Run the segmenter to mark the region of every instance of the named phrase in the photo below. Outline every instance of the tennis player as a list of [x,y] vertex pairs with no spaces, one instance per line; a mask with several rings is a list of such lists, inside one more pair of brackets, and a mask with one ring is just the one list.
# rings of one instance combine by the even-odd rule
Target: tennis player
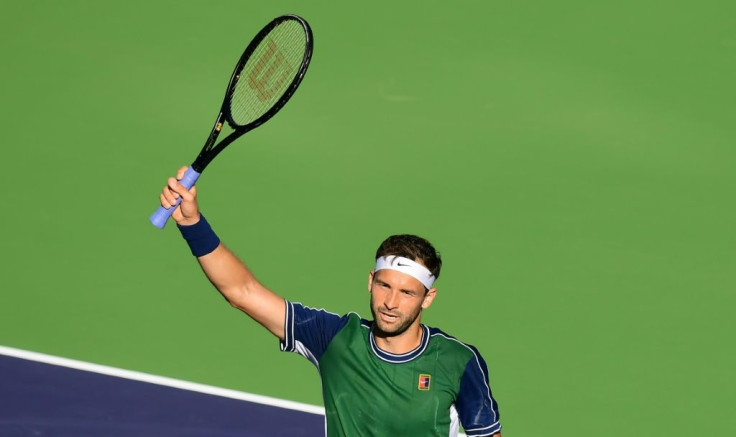
[[[223,245],[199,210],[195,186],[189,191],[174,178],[170,178],[160,197],[161,205],[169,209],[180,196],[183,201],[171,215],[208,278],[231,305],[243,311],[281,340],[281,350],[301,354],[316,366],[321,376],[326,414],[326,432],[328,436],[457,436],[461,423],[467,436],[500,436],[501,427],[497,402],[492,396],[486,363],[474,347],[464,344],[438,329],[421,324],[421,311],[430,307],[437,293],[434,283],[440,274],[441,258],[429,241],[413,235],[397,235],[387,238],[378,248],[375,267],[369,273],[370,304],[373,320],[365,320],[353,312],[342,316],[288,301],[263,286],[240,260]],[[177,174],[180,180],[187,168],[183,166]]]

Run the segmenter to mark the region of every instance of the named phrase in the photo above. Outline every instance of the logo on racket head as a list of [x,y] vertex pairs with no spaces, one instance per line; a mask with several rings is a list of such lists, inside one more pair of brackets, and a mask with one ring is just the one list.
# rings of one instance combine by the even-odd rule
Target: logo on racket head
[[266,42],[266,48],[263,54],[251,71],[248,76],[248,83],[250,88],[256,91],[259,100],[264,101],[268,100],[281,91],[284,84],[290,77],[293,70],[287,61],[285,57],[273,40],[269,38]]

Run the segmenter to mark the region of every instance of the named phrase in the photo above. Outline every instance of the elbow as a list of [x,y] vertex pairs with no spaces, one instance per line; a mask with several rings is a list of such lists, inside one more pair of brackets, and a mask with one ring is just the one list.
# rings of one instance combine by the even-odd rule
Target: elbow
[[236,301],[231,299],[226,298],[226,299],[230,306],[236,309],[242,310],[242,306]]
[[226,290],[221,290],[223,296],[230,305],[232,307],[238,309],[242,311],[246,311],[249,292],[246,287],[236,287]]

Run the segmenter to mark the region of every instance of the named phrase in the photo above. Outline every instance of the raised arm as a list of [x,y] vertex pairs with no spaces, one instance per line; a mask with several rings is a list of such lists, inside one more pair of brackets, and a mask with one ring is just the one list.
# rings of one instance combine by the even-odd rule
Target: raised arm
[[230,304],[244,312],[280,339],[284,340],[285,300],[261,284],[243,262],[221,243],[199,211],[196,187],[188,190],[179,183],[187,167],[181,167],[176,175],[178,179],[169,178],[160,196],[161,205],[169,209],[180,196],[182,201],[172,215],[209,280]]

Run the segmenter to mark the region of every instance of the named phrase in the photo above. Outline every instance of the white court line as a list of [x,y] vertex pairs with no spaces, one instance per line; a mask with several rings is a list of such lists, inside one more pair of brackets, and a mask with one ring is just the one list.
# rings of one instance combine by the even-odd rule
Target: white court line
[[54,365],[144,382],[197,392],[282,408],[316,414],[324,415],[325,411],[323,407],[254,394],[170,378],[81,361],[18,349],[0,345],[0,355],[4,355]]
[[[81,361],[4,346],[0,345],[0,355],[4,355],[54,365],[85,371],[139,381],[218,396],[240,400],[271,406],[315,414],[324,415],[325,411],[323,407],[238,391],[160,376]],[[465,437],[464,433],[459,433],[457,437]]]

